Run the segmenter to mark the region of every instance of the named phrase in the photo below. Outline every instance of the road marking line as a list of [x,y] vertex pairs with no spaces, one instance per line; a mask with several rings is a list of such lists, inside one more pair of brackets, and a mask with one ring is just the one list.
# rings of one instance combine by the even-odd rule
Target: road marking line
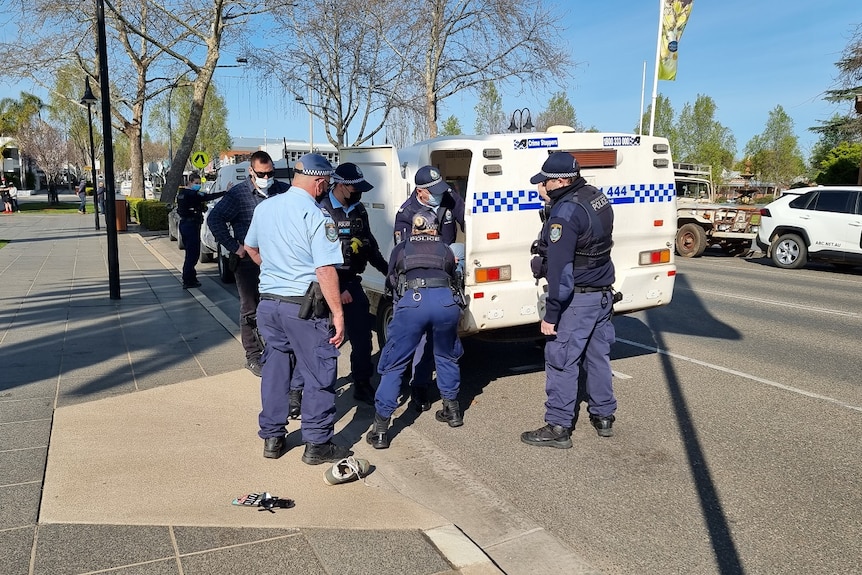
[[752,302],[817,312],[856,318],[862,318],[862,313],[842,311],[825,308],[821,308],[800,304],[764,299],[732,294],[726,292],[680,287],[675,286],[676,289],[699,293],[703,293],[748,301]]
[[636,347],[661,354],[715,370],[733,375],[754,381],[780,389],[812,398],[822,400],[833,403],[845,408],[857,411],[862,412],[862,407],[852,405],[837,399],[779,383],[763,378],[721,366],[681,355],[653,346],[643,344],[629,340],[617,338],[617,341]]

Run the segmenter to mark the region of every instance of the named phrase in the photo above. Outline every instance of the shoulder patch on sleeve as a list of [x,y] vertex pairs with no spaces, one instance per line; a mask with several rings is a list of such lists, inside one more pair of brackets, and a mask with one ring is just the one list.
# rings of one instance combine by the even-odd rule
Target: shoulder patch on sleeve
[[337,241],[338,237],[338,230],[336,225],[330,218],[325,222],[324,226],[327,240],[331,242]]
[[549,232],[549,237],[550,241],[555,243],[561,238],[562,234],[562,224],[555,223],[550,225]]

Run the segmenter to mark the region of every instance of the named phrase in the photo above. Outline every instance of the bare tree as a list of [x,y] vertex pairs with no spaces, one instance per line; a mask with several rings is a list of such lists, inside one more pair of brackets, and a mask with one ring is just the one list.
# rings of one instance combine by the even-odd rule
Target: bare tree
[[561,83],[570,75],[573,60],[563,48],[557,33],[559,18],[546,8],[544,0],[428,0],[424,2],[407,3],[392,24],[389,34],[392,48],[410,68],[422,89],[424,109],[431,137],[437,136],[438,106],[442,101],[463,91],[479,89],[486,82],[513,82],[527,85],[553,81]]
[[56,181],[61,173],[66,161],[66,143],[60,130],[55,128],[39,118],[35,118],[32,122],[20,129],[16,137],[22,151],[27,154],[44,173],[49,180]]

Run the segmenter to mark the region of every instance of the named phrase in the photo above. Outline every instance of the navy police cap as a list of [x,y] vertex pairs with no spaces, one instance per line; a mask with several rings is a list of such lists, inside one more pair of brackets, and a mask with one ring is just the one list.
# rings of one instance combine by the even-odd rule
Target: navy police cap
[[549,179],[566,178],[574,178],[580,176],[580,167],[577,160],[569,152],[553,152],[543,164],[540,172],[530,179],[530,183],[537,184],[544,182]]

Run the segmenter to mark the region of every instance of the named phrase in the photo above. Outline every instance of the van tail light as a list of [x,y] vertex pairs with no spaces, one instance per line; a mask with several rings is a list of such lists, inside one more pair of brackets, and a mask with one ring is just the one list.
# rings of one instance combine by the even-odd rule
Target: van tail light
[[761,208],[759,211],[760,216],[763,217],[771,217],[771,214],[768,208]]
[[639,265],[652,265],[668,263],[670,262],[670,249],[661,249],[659,250],[645,251],[639,253]]
[[477,268],[474,270],[475,276],[476,283],[482,283],[500,281],[511,281],[511,265],[505,265],[505,266],[482,268]]

